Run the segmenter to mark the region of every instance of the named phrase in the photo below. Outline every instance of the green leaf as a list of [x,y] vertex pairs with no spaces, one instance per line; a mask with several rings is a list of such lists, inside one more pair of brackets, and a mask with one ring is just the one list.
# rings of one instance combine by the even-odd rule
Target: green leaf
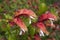
[[12,19],[12,16],[9,14],[4,14],[5,18],[8,19]]
[[18,36],[20,37],[19,40],[28,40],[28,33],[23,34],[25,35]]
[[4,11],[4,9],[0,7],[0,13]]
[[35,32],[35,28],[31,25],[29,25],[28,30],[28,32],[30,36],[34,36]]
[[38,13],[39,11],[38,15],[41,15],[46,12],[48,8],[46,4],[44,3],[40,3],[39,8],[39,9]]
[[12,35],[9,35],[8,38],[8,40],[16,40],[16,36]]
[[54,14],[57,18],[58,16],[58,14],[56,9],[55,8],[51,8],[50,10],[52,14]]

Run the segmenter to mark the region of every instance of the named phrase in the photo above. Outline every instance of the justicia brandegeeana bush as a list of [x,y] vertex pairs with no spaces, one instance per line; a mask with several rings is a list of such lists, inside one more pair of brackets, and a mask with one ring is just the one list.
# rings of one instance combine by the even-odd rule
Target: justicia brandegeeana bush
[[[23,32],[27,32],[26,31],[28,32],[28,28],[27,27],[24,23],[20,17],[23,13],[23,15],[27,15],[27,17],[33,16],[32,17],[33,19],[38,17],[37,16],[32,10],[25,9],[22,9],[18,10],[18,11],[14,13],[13,22],[19,26]],[[53,19],[53,21],[57,19],[57,17],[49,12],[48,10],[47,12],[43,14],[40,16],[39,17],[35,24],[37,28],[40,28],[38,29],[43,30],[41,31],[47,35],[49,35],[49,32],[47,30],[43,21],[49,20],[52,21]],[[49,26],[54,26],[53,22],[49,24],[46,25]]]
[[[51,33],[50,32],[47,28],[49,27],[49,29],[53,29],[56,28],[56,25],[53,23],[58,20],[58,16],[56,14],[58,14],[58,12],[56,13],[56,10],[55,10],[55,5],[53,5],[53,7],[51,7],[51,9],[49,8],[49,6],[47,6],[44,0],[41,0],[41,1],[40,0],[22,0],[22,1],[21,0],[19,1],[19,0],[12,0],[12,1],[9,0],[7,0],[4,2],[4,5],[6,5],[6,6],[4,6],[4,9],[3,9],[3,5],[0,7],[1,13],[4,13],[3,15],[5,16],[3,16],[4,18],[0,17],[0,21],[1,22],[0,25],[2,29],[2,33],[1,34],[4,33],[4,36],[6,36],[7,40],[17,40],[20,39],[20,40],[27,40],[28,39],[28,40],[42,40],[42,38],[41,37],[45,37],[45,34],[46,36],[50,36]],[[12,12],[10,16],[10,12]],[[4,24],[3,26],[1,26],[2,24]],[[5,4],[6,1],[7,4]],[[7,28],[5,27],[7,25]],[[18,39],[15,39],[15,38],[18,38]],[[18,1],[17,3],[16,1]],[[8,3],[9,5],[7,5]],[[26,6],[24,4],[26,4]],[[3,10],[1,10],[2,8]],[[5,13],[6,11],[7,13]],[[15,28],[16,26],[17,28]],[[3,22],[6,22],[6,23]],[[5,28],[6,28],[6,31]],[[17,4],[19,4],[17,5]],[[8,6],[10,6],[8,7]],[[17,7],[17,6],[19,6]],[[14,9],[14,8],[16,8]],[[7,9],[5,10],[5,9]],[[7,24],[5,25],[5,24]],[[10,1],[10,2],[9,1]],[[12,1],[13,1],[13,2]],[[20,2],[21,1],[21,2]],[[11,2],[12,2],[12,3]],[[12,5],[11,4],[12,4]],[[22,6],[21,6],[22,5]],[[57,6],[57,5],[56,5]],[[7,8],[6,7],[7,7]],[[55,13],[56,13],[56,14]],[[13,14],[13,15],[12,15]],[[15,29],[14,28],[15,28]],[[16,37],[15,37],[16,36]],[[45,40],[45,39],[44,40]]]

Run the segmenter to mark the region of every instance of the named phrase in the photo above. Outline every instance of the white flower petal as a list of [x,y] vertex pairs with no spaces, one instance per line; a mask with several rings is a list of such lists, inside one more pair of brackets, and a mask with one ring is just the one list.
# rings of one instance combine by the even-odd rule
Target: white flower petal
[[51,25],[53,25],[53,20],[55,19],[51,18],[50,19]]
[[21,29],[19,35],[22,35],[22,31]]
[[34,17],[30,16],[31,19],[36,19]]
[[31,24],[31,19],[29,19],[29,24]]
[[26,30],[22,29],[21,30],[25,33],[25,31]]
[[39,34],[40,36],[44,36],[44,34],[42,30],[40,30]]
[[49,18],[51,20],[55,20],[53,18]]

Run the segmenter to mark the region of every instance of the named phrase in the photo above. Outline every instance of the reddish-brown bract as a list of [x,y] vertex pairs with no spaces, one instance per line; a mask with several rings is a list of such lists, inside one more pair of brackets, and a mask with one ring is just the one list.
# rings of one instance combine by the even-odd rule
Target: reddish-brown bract
[[16,24],[12,21],[9,21],[9,23],[11,27],[15,25]]
[[13,21],[24,31],[28,31],[27,27],[26,26],[23,21],[19,18],[14,18]]
[[38,34],[37,33],[34,37],[35,40],[41,40],[40,36]]
[[22,15],[27,15],[28,17],[32,16],[33,18],[37,17],[35,13],[31,10],[25,9],[21,9],[15,12],[13,21],[24,31],[28,31],[27,27],[26,26],[22,20],[22,19],[18,17]]
[[49,33],[46,28],[44,24],[45,23],[39,22],[37,23],[37,27],[41,29],[46,35],[49,35]]
[[51,13],[49,12],[44,14],[42,14],[41,17],[40,15],[38,20],[41,21],[48,20],[46,19],[53,18],[55,20],[57,20],[57,17]]
[[31,10],[25,9],[20,9],[22,10],[18,10],[16,13],[15,11],[15,16],[19,16],[19,15],[23,14],[34,17],[34,18],[37,17],[35,13]]

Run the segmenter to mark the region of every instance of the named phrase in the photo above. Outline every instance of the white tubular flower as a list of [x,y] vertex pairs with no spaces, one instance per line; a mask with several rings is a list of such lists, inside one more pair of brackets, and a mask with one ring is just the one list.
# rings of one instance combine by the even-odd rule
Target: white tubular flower
[[48,18],[53,21],[55,19],[52,18]]
[[23,32],[25,33],[25,30],[23,28],[22,31]]
[[31,19],[36,19],[34,17],[30,16]]
[[19,35],[22,35],[23,31],[21,29]]
[[42,30],[40,30],[39,34],[40,36],[44,36],[44,34]]
[[54,19],[53,18],[49,18],[49,19],[51,23],[51,25],[53,25],[53,21]]
[[31,24],[31,19],[29,17],[29,24]]

